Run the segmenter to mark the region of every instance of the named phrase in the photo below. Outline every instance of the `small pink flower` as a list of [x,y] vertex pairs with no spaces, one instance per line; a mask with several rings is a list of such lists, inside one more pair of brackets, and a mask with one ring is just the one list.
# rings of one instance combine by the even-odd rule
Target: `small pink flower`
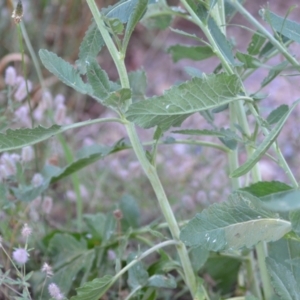
[[21,248],[17,248],[19,249],[14,250],[12,254],[13,259],[20,265],[24,265],[28,260],[29,256],[29,254],[26,249]]
[[32,232],[32,228],[29,227],[28,224],[25,223],[22,229],[21,233],[24,238],[28,238],[31,234]]
[[59,288],[55,283],[51,283],[50,285],[49,283],[48,289],[49,293],[51,296],[52,297],[57,300],[61,300],[65,298],[64,297]]
[[34,151],[32,147],[31,146],[27,146],[23,148],[22,147],[22,151],[21,155],[22,159],[23,162],[27,162],[31,161],[34,157]]
[[11,66],[10,66],[6,69],[5,74],[5,81],[6,85],[13,86],[15,85],[17,76],[15,68]]

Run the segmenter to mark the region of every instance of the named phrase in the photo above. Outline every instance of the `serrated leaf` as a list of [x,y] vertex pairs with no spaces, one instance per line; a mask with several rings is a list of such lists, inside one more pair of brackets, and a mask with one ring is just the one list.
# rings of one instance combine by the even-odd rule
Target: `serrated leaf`
[[275,66],[270,70],[268,74],[263,80],[261,83],[261,87],[264,87],[272,81],[284,70],[285,70],[288,65],[288,62],[286,61],[284,61],[279,64]]
[[79,50],[79,58],[77,62],[76,63],[80,70],[82,74],[86,74],[86,66],[90,58],[96,58],[101,49],[105,44],[105,43],[99,30],[95,23],[93,22],[89,27],[81,43]]
[[257,197],[263,197],[272,194],[280,192],[288,191],[292,189],[292,187],[282,182],[276,181],[265,181],[261,182],[258,182],[250,185],[250,186],[242,188],[241,190],[245,191]]
[[56,54],[48,51],[44,49],[39,50],[39,55],[42,62],[47,69],[57,77],[64,83],[79,92],[83,94],[89,93],[91,90],[89,86],[85,84],[79,74],[72,65],[56,55]]
[[110,85],[108,76],[106,72],[102,69],[101,68],[98,63],[95,59],[89,59],[87,62],[87,77],[90,84],[93,90],[92,94],[96,96],[97,98],[95,99],[105,99],[109,96],[110,90]]
[[148,128],[158,126],[165,130],[172,126],[177,126],[181,124],[183,120],[193,113],[213,108],[234,101],[234,97],[237,96],[240,89],[239,79],[234,75],[228,75],[222,72],[222,74],[206,76],[202,78],[195,78],[180,85],[174,86],[162,96],[151,98],[141,102],[132,104],[129,108],[126,114],[128,120],[132,121],[144,128]]
[[260,61],[256,58],[250,55],[245,53],[237,52],[236,55],[237,59],[244,64],[244,68],[249,69],[256,69],[261,65]]
[[146,74],[144,70],[137,70],[139,71],[134,71],[129,73],[128,76],[130,84],[132,95],[131,95],[133,103],[145,100],[145,95],[147,87],[147,79]]
[[241,166],[235,170],[229,175],[232,177],[238,177],[247,173],[260,159],[266,152],[276,139],[280,132],[288,117],[297,104],[300,102],[300,99],[293,103],[291,107],[282,117],[274,127],[269,133],[269,134],[264,140],[256,149],[255,151],[247,161]]
[[157,274],[152,276],[151,276],[148,280],[146,284],[147,287],[164,288],[166,288],[173,289],[177,287],[177,284],[175,278],[171,275],[166,276]]
[[77,295],[72,297],[71,296],[71,300],[99,300],[99,298],[103,296],[108,289],[109,289],[113,282],[112,281],[113,277],[109,275],[105,275],[105,276],[101,278],[97,278],[90,282],[85,283],[82,287],[76,289]]
[[278,263],[273,259],[267,256],[266,261],[268,270],[271,278],[271,282],[274,288],[281,298],[281,299],[288,300],[300,300],[300,291],[299,286],[290,270],[289,270],[283,265]]
[[260,12],[264,20],[276,31],[281,35],[285,36],[285,37],[298,43],[300,43],[300,24],[295,22],[279,16],[271,12],[270,10],[266,9],[262,9]]
[[95,253],[94,249],[88,250],[85,240],[78,241],[72,236],[68,234],[55,234],[51,240],[49,246],[49,250],[55,258],[56,262],[53,267],[55,271],[54,275],[52,278],[53,282],[59,283],[60,287],[64,293],[68,293],[72,286],[73,280],[78,274],[82,270],[84,273],[83,278],[86,278],[90,269],[95,258]]
[[214,204],[204,210],[189,222],[181,231],[180,238],[187,246],[201,246],[213,251],[218,251],[228,249],[239,249],[243,247],[249,248],[261,241],[269,242],[277,240],[291,230],[291,226],[290,222],[279,219],[277,214],[268,211],[261,207],[261,201],[257,198],[245,192],[235,192],[229,198],[228,202]]
[[175,63],[176,62],[182,59],[190,59],[196,61],[200,61],[206,59],[215,55],[215,54],[209,46],[190,46],[178,45],[174,45],[170,47],[169,47],[167,51],[169,53],[172,55],[172,59]]
[[266,40],[266,39],[263,35],[258,32],[255,32],[252,37],[251,41],[247,49],[248,54],[251,55],[258,55],[260,51],[261,47],[262,47]]
[[0,152],[8,151],[13,150],[19,149],[24,147],[30,145],[43,141],[61,132],[62,132],[62,127],[57,125],[53,125],[52,127],[46,128],[39,126],[33,129],[16,129],[14,130],[8,129],[5,134],[0,133]]
[[288,112],[288,105],[284,105],[286,104],[282,105],[281,105],[270,113],[267,118],[266,120],[269,124],[270,125],[276,124],[283,116],[284,114]]
[[134,9],[130,15],[126,28],[122,46],[124,52],[127,52],[125,51],[127,48],[128,44],[133,31],[139,21],[144,14],[147,8],[148,2],[148,0],[138,0],[136,4],[134,8]]
[[213,18],[209,17],[208,21],[208,25],[210,32],[214,39],[222,55],[230,65],[235,66],[239,66],[242,64],[240,63],[235,61],[232,51],[232,49],[229,43],[224,35],[221,31],[219,27],[216,23]]

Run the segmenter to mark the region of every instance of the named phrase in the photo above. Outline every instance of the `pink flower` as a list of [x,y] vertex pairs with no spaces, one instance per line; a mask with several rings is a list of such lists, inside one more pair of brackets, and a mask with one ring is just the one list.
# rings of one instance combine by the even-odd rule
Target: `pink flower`
[[24,265],[28,260],[29,256],[29,254],[26,249],[21,248],[17,248],[19,249],[14,250],[12,254],[13,259],[20,265]]
[[57,300],[61,300],[65,298],[64,297],[59,288],[55,283],[51,283],[50,285],[49,283],[48,289],[49,293],[51,296],[53,298]]

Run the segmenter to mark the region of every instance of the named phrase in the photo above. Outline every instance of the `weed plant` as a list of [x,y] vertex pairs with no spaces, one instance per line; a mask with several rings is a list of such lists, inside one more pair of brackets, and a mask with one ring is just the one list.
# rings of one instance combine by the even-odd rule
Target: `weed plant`
[[[300,223],[299,184],[279,146],[278,137],[300,100],[293,99],[292,105],[282,104],[265,115],[263,106],[268,97],[260,92],[280,75],[299,76],[300,66],[297,57],[291,53],[290,46],[299,42],[300,24],[288,19],[293,7],[283,16],[278,16],[267,6],[260,10],[261,21],[253,17],[239,0],[181,0],[173,7],[164,0],[122,0],[112,5],[98,7],[95,0],[57,2],[52,9],[67,8],[66,16],[73,12],[81,20],[86,20],[84,13],[91,12],[92,20],[80,44],[77,59],[73,57],[74,51],[69,49],[67,39],[62,46],[52,39],[56,53],[43,48],[36,53],[32,37],[25,27],[27,11],[19,0],[12,14],[20,52],[1,65],[6,65],[0,101],[0,202],[1,206],[0,275],[0,299],[60,299],[83,300],[112,299],[192,299],[199,300],[228,299],[243,300],[271,299],[300,300]],[[174,85],[159,96],[147,97],[147,78],[143,68],[129,72],[125,64],[132,35],[137,26],[146,26],[148,31],[170,28],[173,32],[190,40],[193,45],[175,44],[167,50],[174,62],[184,59],[203,61],[215,58],[219,63],[211,74],[196,68],[186,68],[190,80]],[[208,199],[214,195],[209,173],[201,169],[191,169],[190,177],[197,175],[200,186],[195,197],[201,205],[196,206],[189,194],[182,198],[181,206],[198,213],[191,218],[180,210],[178,192],[187,190],[189,178],[180,167],[185,161],[190,150],[195,161],[200,158],[196,151],[200,146],[214,154],[223,152],[222,160],[206,158],[213,172],[218,171],[220,181],[227,183],[226,192],[216,194],[213,205]],[[234,14],[240,14],[252,26],[242,27],[253,35],[245,51],[237,49],[226,31]],[[282,181],[262,181],[260,162],[266,157],[280,168],[286,176]],[[106,107],[106,116],[77,122],[76,112],[92,98],[96,107]],[[76,92],[71,95],[86,95],[73,106],[66,100],[67,96],[51,88],[57,78]],[[269,70],[258,90],[250,93],[245,86],[245,80],[261,69]],[[181,152],[182,162],[174,166],[159,153],[167,146],[169,155],[177,145],[190,145]],[[170,26],[173,18],[190,22],[197,28],[193,34]],[[110,56],[118,75],[117,81],[101,66],[104,48],[106,57]],[[28,79],[29,61],[33,65],[39,87]],[[281,62],[273,67],[270,62],[275,57],[281,57]],[[55,76],[46,78],[42,65]],[[110,136],[103,136],[101,131],[112,128]],[[41,11],[45,12],[47,1],[40,1]],[[10,62],[21,61],[19,69]],[[135,161],[125,160],[122,152]],[[227,121],[220,127],[219,118]],[[180,187],[175,180],[182,177]],[[198,125],[207,122],[206,129]],[[88,138],[92,131],[96,139]],[[107,171],[108,161],[113,171]],[[120,133],[126,137],[117,140]],[[56,54],[67,57],[68,62]],[[158,72],[164,72],[163,65]]]

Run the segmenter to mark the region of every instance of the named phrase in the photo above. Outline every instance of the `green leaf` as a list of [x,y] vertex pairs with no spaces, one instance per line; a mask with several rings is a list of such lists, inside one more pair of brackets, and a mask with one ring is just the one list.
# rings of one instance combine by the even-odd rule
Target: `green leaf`
[[113,282],[113,277],[109,275],[105,275],[105,276],[101,278],[97,278],[90,282],[85,283],[84,285],[77,289],[76,288],[77,294],[78,295],[71,297],[71,300],[99,300],[111,286]]
[[268,211],[261,207],[261,201],[257,198],[247,193],[238,191],[232,194],[229,198],[228,202],[214,204],[204,210],[189,222],[181,231],[180,239],[188,246],[199,246],[201,245],[209,250],[218,251],[228,249],[239,249],[243,247],[249,248],[261,241],[269,242],[279,239],[291,230],[291,226],[290,222],[279,219],[277,214]]
[[107,106],[119,111],[126,111],[128,105],[128,101],[131,97],[131,90],[126,88],[123,88],[119,90],[111,93],[109,95],[106,99],[103,100],[103,105]]
[[102,69],[101,68],[96,60],[97,59],[89,59],[87,62],[87,77],[90,84],[93,90],[92,94],[96,96],[96,99],[105,99],[109,96],[110,90],[110,85],[108,76],[106,72]]
[[[144,267],[141,261],[139,261],[131,267],[128,271],[128,285],[132,288],[130,289],[134,289],[139,286],[145,286],[147,282],[149,277],[148,273]],[[136,256],[134,253],[131,253],[128,258],[127,260],[127,264],[134,260]]]
[[263,19],[276,31],[281,35],[285,36],[285,37],[298,43],[300,43],[300,24],[295,22],[279,16],[271,12],[270,10],[266,9],[261,9],[260,13]]
[[124,232],[125,231],[130,227],[134,228],[138,228],[139,227],[140,219],[140,211],[137,202],[133,197],[129,195],[126,195],[121,198],[120,204],[120,208],[123,214],[122,224],[122,228]]
[[232,172],[230,176],[234,178],[234,177],[238,177],[247,173],[260,159],[266,152],[276,139],[280,132],[288,117],[297,104],[300,102],[300,98],[299,100],[295,101],[292,105],[288,112],[285,113],[280,120],[274,127],[270,132],[269,134],[264,140],[257,148],[255,151],[247,161],[241,166]]
[[261,47],[262,47],[266,40],[266,39],[263,35],[258,32],[255,32],[252,37],[251,41],[247,49],[248,54],[251,55],[258,55],[260,52]]
[[286,61],[284,61],[273,67],[272,68],[269,72],[267,76],[268,77],[265,77],[261,83],[261,87],[264,87],[272,81],[284,70],[285,70],[289,63]]
[[81,150],[78,155],[77,160],[68,165],[64,168],[59,171],[56,175],[51,177],[51,183],[54,183],[70,175],[91,164],[101,159],[110,154],[113,148],[114,147],[110,147],[98,145],[91,145],[93,146],[86,147]]
[[148,0],[138,0],[136,4],[133,11],[130,15],[126,28],[122,46],[123,50],[124,54],[125,53],[131,36],[133,31],[137,24],[138,23],[145,12],[147,8],[148,2]]
[[79,274],[84,278],[80,281],[83,283],[87,277],[90,270],[93,262],[95,258],[95,253],[94,249],[88,250],[85,240],[78,241],[72,236],[68,234],[55,234],[51,240],[49,246],[49,252],[53,255],[55,263],[53,267],[55,271],[52,278],[53,282],[57,282],[64,293],[68,293],[69,292],[76,277],[80,271],[84,272]]
[[[300,208],[297,210],[291,211],[289,215],[289,218],[292,224],[292,228],[294,232],[296,232],[299,236],[300,234]],[[300,191],[299,190],[298,195],[297,199],[299,203],[299,199]]]
[[269,124],[270,125],[276,124],[283,116],[285,114],[288,112],[288,105],[282,104],[284,105],[281,105],[270,113],[267,118],[266,120]]
[[240,89],[239,79],[234,75],[228,75],[224,73],[216,75],[204,76],[202,78],[195,78],[177,86],[173,86],[170,90],[166,91],[163,96],[154,97],[144,101],[132,104],[126,113],[128,120],[132,121],[144,128],[148,128],[158,126],[165,130],[172,126],[179,126],[183,120],[193,113],[213,108],[234,101],[237,96]]
[[79,49],[79,58],[76,62],[76,63],[80,70],[82,74],[86,74],[86,66],[91,58],[96,58],[101,49],[105,44],[105,43],[99,30],[95,23],[93,22],[89,27],[84,37]]
[[172,55],[172,59],[175,63],[176,62],[182,59],[189,59],[193,60],[198,61],[206,59],[215,55],[215,54],[209,46],[190,46],[178,45],[174,45],[170,47],[169,47],[167,51],[169,53]]
[[148,279],[148,280],[146,284],[147,287],[164,288],[173,289],[177,287],[177,284],[175,278],[171,275],[166,276],[157,274],[152,276]]
[[250,55],[245,53],[237,52],[236,55],[237,59],[244,64],[244,68],[249,69],[256,69],[261,65],[260,61],[256,58]]
[[285,191],[288,191],[292,189],[292,187],[282,182],[276,181],[264,181],[262,182],[258,182],[251,185],[247,187],[242,188],[241,190],[250,193],[255,196],[258,197],[263,197],[272,194]]
[[101,11],[106,17],[111,18],[115,18],[119,19],[122,23],[127,23],[136,6],[136,5],[139,0],[121,0],[114,5],[112,6],[108,6],[107,8],[103,8]]
[[209,251],[203,247],[202,246],[198,246],[193,248],[192,248],[189,253],[189,254],[191,261],[192,266],[195,273],[196,271],[196,274],[205,263],[209,257]]
[[273,259],[267,256],[266,261],[268,270],[271,278],[271,282],[274,288],[281,298],[285,300],[300,300],[300,290],[297,282],[291,271],[287,269],[284,265],[278,263]]
[[56,55],[56,54],[48,51],[44,49],[39,50],[39,55],[42,62],[47,69],[57,77],[64,83],[79,92],[83,94],[89,93],[91,90],[89,86],[85,84],[79,74],[72,65]]
[[147,79],[146,74],[144,70],[137,70],[139,71],[135,71],[131,72],[128,74],[130,85],[132,95],[132,99],[133,103],[145,100],[145,95],[147,87]]
[[209,258],[204,267],[205,272],[213,279],[216,284],[215,288],[218,292],[223,294],[227,294],[231,293],[233,289],[236,284],[238,274],[240,270],[241,265],[241,261],[232,257],[227,257],[216,254]]
[[165,1],[160,0],[155,3],[151,4],[149,4],[146,12],[141,21],[143,25],[149,29],[158,29],[162,30],[167,29],[170,25],[172,18],[174,14],[171,8],[167,5]]
[[232,51],[232,49],[229,43],[217,24],[215,23],[214,19],[210,17],[208,20],[208,25],[210,32],[214,39],[222,55],[230,65],[235,66],[239,66],[242,64],[240,63],[235,61]]
[[39,142],[43,141],[61,132],[62,132],[62,126],[54,125],[49,128],[46,128],[39,126],[33,129],[18,129],[14,130],[8,129],[5,134],[0,133],[0,152],[8,151],[13,150],[19,149],[29,145],[35,144]]
[[107,23],[108,28],[111,33],[111,34],[116,35],[120,35],[122,34],[124,30],[124,26],[122,22],[117,18],[109,18],[105,16],[103,16],[104,21]]

